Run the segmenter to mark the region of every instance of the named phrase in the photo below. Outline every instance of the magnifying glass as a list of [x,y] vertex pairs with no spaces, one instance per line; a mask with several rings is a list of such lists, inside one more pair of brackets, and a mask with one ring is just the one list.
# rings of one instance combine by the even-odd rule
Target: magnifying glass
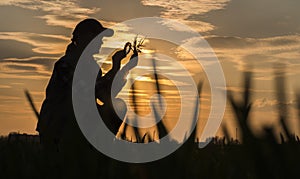
[[130,42],[127,42],[124,47],[125,54],[128,55],[126,54],[130,53],[131,47],[132,46]]

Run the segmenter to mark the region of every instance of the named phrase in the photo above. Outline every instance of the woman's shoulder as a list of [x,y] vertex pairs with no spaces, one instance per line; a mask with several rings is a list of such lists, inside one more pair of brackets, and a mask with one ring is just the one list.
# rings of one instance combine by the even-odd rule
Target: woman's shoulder
[[58,68],[68,68],[72,66],[70,62],[72,60],[71,57],[69,57],[65,55],[66,56],[63,56],[58,60],[55,62],[55,67]]

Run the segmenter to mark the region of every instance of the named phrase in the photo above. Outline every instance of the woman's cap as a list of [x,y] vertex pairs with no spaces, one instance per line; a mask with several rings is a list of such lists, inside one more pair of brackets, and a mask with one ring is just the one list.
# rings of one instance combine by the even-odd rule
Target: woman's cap
[[114,32],[113,30],[108,28],[104,27],[103,26],[99,21],[95,19],[90,18],[82,21],[77,24],[72,34],[74,35],[72,36],[77,36],[82,34],[82,35],[91,33],[95,35],[96,36],[102,32],[104,32],[103,36],[109,37],[113,36]]

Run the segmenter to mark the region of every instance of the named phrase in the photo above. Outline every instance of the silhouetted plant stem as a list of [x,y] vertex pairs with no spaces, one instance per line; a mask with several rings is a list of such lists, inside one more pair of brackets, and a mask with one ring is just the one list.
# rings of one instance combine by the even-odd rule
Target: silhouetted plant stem
[[[162,121],[161,117],[158,112],[156,107],[155,104],[151,104],[153,108],[155,117],[155,120],[160,122],[157,122],[158,135],[159,139],[160,139],[167,135],[168,133],[166,128]],[[158,94],[159,102],[159,111],[161,111],[163,107],[161,96],[161,92],[160,87],[159,80],[157,72],[155,59],[153,57],[152,61],[153,69],[153,73],[155,80],[156,93]]]

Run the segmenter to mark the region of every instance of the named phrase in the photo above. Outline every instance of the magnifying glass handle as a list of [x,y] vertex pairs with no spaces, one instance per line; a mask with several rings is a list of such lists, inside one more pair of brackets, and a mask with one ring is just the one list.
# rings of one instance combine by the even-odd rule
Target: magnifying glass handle
[[125,50],[126,55],[130,52],[131,48],[131,43],[129,42],[127,42],[124,47],[124,52]]

